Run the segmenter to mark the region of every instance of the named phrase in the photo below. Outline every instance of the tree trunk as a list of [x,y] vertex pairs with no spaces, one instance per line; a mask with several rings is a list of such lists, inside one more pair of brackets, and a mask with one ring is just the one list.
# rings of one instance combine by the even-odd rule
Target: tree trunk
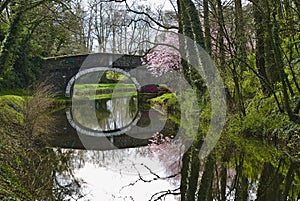
[[291,162],[287,175],[286,174],[285,184],[282,200],[283,201],[288,200],[289,192],[291,188],[292,184],[294,180],[294,176],[296,168],[297,168],[297,164],[293,162]]
[[242,74],[242,72],[246,70],[247,55],[246,50],[246,44],[245,29],[245,25],[244,21],[242,5],[241,0],[235,0],[235,19],[236,39],[236,47],[237,53],[236,51],[237,59],[237,63],[240,68],[241,76]]
[[211,32],[210,34],[211,30],[210,26],[209,9],[209,0],[203,0],[204,14],[204,25],[205,41],[206,50],[211,56],[212,52],[212,47]]
[[204,171],[202,176],[200,185],[198,193],[198,201],[208,201],[211,196],[210,193],[212,193],[212,188],[214,177],[215,164],[215,160],[212,155],[213,154],[210,154],[207,159],[207,160],[205,164]]
[[280,161],[278,166],[276,169],[272,164],[268,163],[265,163],[264,166],[258,186],[257,197],[256,201],[267,201],[265,200],[279,201],[281,196],[282,192],[280,189],[280,186],[284,178],[278,171],[281,166],[281,161]]
[[[260,78],[259,78],[263,93],[268,96],[272,94],[271,93],[267,86],[266,88],[266,83],[269,83],[265,66],[265,51],[264,40],[265,34],[264,36],[263,21],[263,16],[258,7],[256,6],[258,5],[254,5],[254,15],[256,35],[256,53],[255,51],[256,57],[256,65]],[[259,1],[261,0],[257,0],[257,4],[259,4]]]
[[217,0],[217,9],[218,27],[217,40],[218,54],[220,55],[219,58],[219,67],[225,71],[225,55],[224,38],[224,23],[223,8],[221,0]]
[[14,64],[18,58],[18,53],[20,49],[21,41],[21,36],[23,29],[21,19],[22,21],[22,13],[18,12],[17,11],[12,21],[12,23],[6,36],[4,41],[5,41],[1,48],[0,53],[0,62],[1,60],[0,67],[0,77],[1,77],[7,73],[11,72]]

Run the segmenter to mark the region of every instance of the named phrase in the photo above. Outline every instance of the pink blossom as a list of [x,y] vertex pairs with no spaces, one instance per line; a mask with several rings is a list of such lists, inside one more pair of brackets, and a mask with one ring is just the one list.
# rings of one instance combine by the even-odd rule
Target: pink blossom
[[180,70],[180,55],[178,51],[177,50],[179,46],[179,42],[178,35],[174,34],[170,33],[166,34],[165,39],[162,43],[158,43],[156,47],[149,52],[146,56],[142,58],[142,64],[144,65],[148,65],[147,67],[150,72],[154,75],[156,76],[160,76],[172,70]]
[[160,161],[165,167],[168,174],[168,175],[172,175],[179,174],[171,180],[169,181],[175,186],[179,185],[180,181],[180,173],[179,175],[181,168],[181,161],[184,150],[184,146],[182,144],[180,140],[176,140],[172,139],[173,137],[174,136],[169,137],[165,137],[162,133],[158,133],[154,135],[154,136],[150,141],[149,147],[152,154],[157,156]]

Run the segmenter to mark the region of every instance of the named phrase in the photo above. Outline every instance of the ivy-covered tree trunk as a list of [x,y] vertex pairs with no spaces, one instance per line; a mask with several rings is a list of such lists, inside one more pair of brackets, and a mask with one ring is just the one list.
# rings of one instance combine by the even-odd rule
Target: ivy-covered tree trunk
[[235,19],[236,39],[236,53],[237,63],[240,68],[241,73],[246,70],[247,55],[246,50],[246,38],[244,17],[243,13],[242,4],[241,0],[235,0]]
[[[195,200],[198,182],[200,163],[199,155],[199,151],[203,143],[201,131],[194,141],[191,146],[183,156],[183,165],[181,171],[182,178],[181,179],[181,201],[186,201]],[[179,29],[179,33],[191,39],[199,45],[205,48],[205,43],[201,24],[198,12],[194,4],[191,0],[178,0],[177,3],[178,7]],[[189,65],[189,61],[182,60],[183,73],[186,79],[197,92],[198,96],[204,93],[205,88],[204,83],[201,77],[196,69]],[[191,49],[187,48],[187,41],[183,39],[180,43],[180,48],[184,48],[185,58],[189,58],[189,55],[194,56],[196,53],[196,58],[200,58],[199,54],[201,50],[197,49],[195,46]]]
[[[203,32],[198,12],[194,4],[191,0],[177,0],[178,7],[179,29],[179,33],[191,39],[199,45],[205,49],[205,44]],[[198,92],[203,90],[203,82],[198,72],[189,65],[189,61],[182,61],[183,71],[184,75],[189,83],[195,88],[193,89],[198,89]],[[183,40],[184,41],[180,41],[180,48],[184,48],[185,57],[189,59],[189,55],[193,55],[198,54],[200,50],[198,52],[193,50],[196,49],[190,50],[187,46],[187,41]],[[196,55],[199,59],[201,57]]]
[[272,29],[273,29],[271,20],[270,15],[270,10],[271,12],[270,6],[268,0],[264,1],[261,1],[261,5],[258,5],[260,10],[260,11],[264,17],[263,20],[263,26],[265,37],[264,36],[265,58],[267,68],[266,70],[268,78],[273,86],[278,80],[279,82],[279,73],[277,67],[276,69],[275,56],[275,51],[272,44],[273,44],[273,38]]
[[242,92],[242,82],[243,72],[245,69],[246,60],[247,56],[246,52],[246,48],[244,24],[243,16],[242,5],[240,0],[235,0],[235,18],[236,38],[235,42],[236,48],[235,46],[236,52],[235,50],[234,57],[235,57],[232,62],[232,70],[231,70],[235,87],[235,98],[238,108],[239,113],[244,116],[246,116],[243,97]]
[[[267,75],[265,64],[265,51],[264,38],[265,36],[263,26],[263,16],[258,6],[253,5],[254,13],[255,27],[256,33],[256,53],[255,51],[256,57],[256,66],[260,77],[259,78],[263,93],[266,95],[270,95],[270,89],[266,86],[269,82]],[[259,4],[260,0],[257,0],[257,4]]]
[[204,26],[205,40],[206,50],[211,56],[212,52],[212,47],[211,30],[210,22],[209,11],[209,0],[203,0],[203,6],[204,22]]
[[217,11],[218,25],[217,42],[218,51],[217,52],[219,56],[219,67],[225,71],[225,54],[224,37],[224,31],[225,33],[224,26],[225,26],[224,23],[223,9],[221,0],[217,0],[216,3]]
[[1,60],[0,67],[0,77],[5,76],[11,71],[15,62],[18,58],[18,53],[20,48],[21,42],[22,37],[21,37],[23,30],[22,21],[22,13],[17,11],[14,15],[8,33],[7,33],[0,51],[0,62]]
[[215,164],[215,159],[212,157],[215,157],[211,154],[210,154],[207,159],[206,163],[205,164],[204,171],[201,179],[201,183],[199,189],[198,194],[197,196],[199,201],[209,201],[212,196],[212,191],[214,178]]

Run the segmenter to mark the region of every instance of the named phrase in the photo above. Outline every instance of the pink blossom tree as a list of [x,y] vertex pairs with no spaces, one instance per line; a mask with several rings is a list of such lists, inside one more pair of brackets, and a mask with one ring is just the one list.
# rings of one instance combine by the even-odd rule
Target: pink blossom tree
[[179,39],[177,34],[172,32],[168,32],[164,33],[161,40],[157,42],[152,50],[142,58],[142,63],[143,65],[147,65],[148,70],[154,75],[156,76],[160,76],[170,71],[175,70],[179,70],[181,69],[180,62],[180,55],[178,50],[179,44]]
[[[142,58],[142,64],[147,66],[148,70],[155,76],[158,77],[163,75],[174,70],[179,71],[181,70],[181,59],[179,51],[179,38],[177,33],[169,32],[164,32],[156,41],[154,48],[147,54]],[[169,181],[172,185],[176,186],[180,186],[180,179],[181,161],[184,150],[184,146],[182,144],[180,140],[174,140],[172,136],[170,137],[165,136],[160,133],[156,133],[150,141],[149,147],[152,156],[157,157],[164,166],[166,168],[166,172],[169,177]]]

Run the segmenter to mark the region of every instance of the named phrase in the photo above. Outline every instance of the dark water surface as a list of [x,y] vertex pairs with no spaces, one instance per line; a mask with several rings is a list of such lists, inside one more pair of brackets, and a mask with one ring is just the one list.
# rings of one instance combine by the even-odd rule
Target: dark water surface
[[[110,130],[114,131],[124,127],[132,122],[139,112],[141,116],[136,130],[130,134],[119,134],[109,137],[102,136],[98,137],[81,134],[70,126],[64,110],[58,112],[56,118],[59,122],[56,127],[61,140],[53,140],[54,145],[64,148],[73,149],[73,157],[75,176],[81,178],[87,182],[84,192],[88,195],[82,200],[155,200],[161,197],[167,200],[180,200],[180,185],[183,179],[196,182],[198,187],[195,196],[195,200],[258,200],[266,201],[287,200],[300,200],[300,173],[299,162],[274,146],[259,140],[251,140],[236,136],[221,138],[213,151],[207,158],[200,160],[199,177],[194,179],[191,175],[182,176],[182,156],[185,149],[181,141],[163,137],[158,135],[152,142],[148,139],[155,133],[161,130],[167,136],[176,135],[176,125],[164,122],[166,117],[155,111],[141,112],[131,105],[135,103],[131,100],[122,98],[118,100],[108,100],[97,102],[96,119],[98,124],[89,124],[90,122],[78,115],[77,120],[84,128],[89,127],[93,130],[109,132]],[[81,109],[83,114],[89,109],[83,109],[87,106],[83,104]],[[153,127],[148,127],[152,123]],[[103,109],[103,114],[100,109]],[[203,194],[203,199],[200,194]]]
[[[189,128],[185,125],[181,130],[171,114],[173,109],[167,111],[158,104],[156,108],[149,104],[149,99],[157,96],[157,89],[153,90],[156,86],[147,87],[156,93],[146,92],[141,96],[136,93],[136,89],[129,87],[130,83],[124,87],[121,91],[122,95],[108,98],[103,95],[106,89],[101,89],[101,97],[87,98],[83,96],[73,97],[72,107],[61,110],[53,114],[55,127],[55,131],[49,142],[54,147],[58,147],[68,150],[72,150],[72,162],[76,177],[81,178],[88,183],[83,185],[86,196],[81,200],[129,200],[145,201],[150,200],[181,200],[181,195],[186,196],[184,200],[214,201],[236,200],[245,201],[249,200],[266,201],[284,201],[288,200],[295,201],[300,200],[300,161],[288,154],[288,150],[284,150],[276,145],[256,139],[247,139],[242,136],[236,136],[229,134],[221,137],[213,151],[204,159],[191,160],[185,153],[188,149],[182,138],[177,138],[178,134],[185,133]],[[82,89],[79,93],[87,95],[90,91]],[[193,119],[189,119],[188,125],[193,125]]]

